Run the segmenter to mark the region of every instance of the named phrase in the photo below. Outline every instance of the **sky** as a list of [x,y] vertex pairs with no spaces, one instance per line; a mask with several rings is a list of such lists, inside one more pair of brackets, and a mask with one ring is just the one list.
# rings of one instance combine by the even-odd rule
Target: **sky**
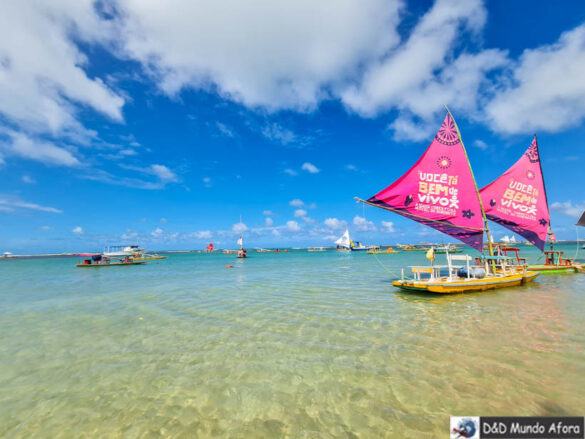
[[[151,249],[201,249],[213,240],[218,247],[233,248],[242,231],[246,248],[331,245],[348,227],[353,239],[371,244],[453,241],[448,237],[397,215],[355,202],[354,197],[369,198],[405,173],[429,145],[449,106],[458,124],[479,188],[488,184],[516,162],[537,133],[554,229],[558,239],[576,239],[575,222],[585,208],[585,195],[582,188],[585,129],[585,8],[582,2],[446,0],[426,1],[388,0],[271,0],[242,1],[56,0],[51,2],[4,0],[0,15],[0,252],[25,253],[97,251],[108,245],[137,243]],[[496,240],[509,232],[491,224]]]

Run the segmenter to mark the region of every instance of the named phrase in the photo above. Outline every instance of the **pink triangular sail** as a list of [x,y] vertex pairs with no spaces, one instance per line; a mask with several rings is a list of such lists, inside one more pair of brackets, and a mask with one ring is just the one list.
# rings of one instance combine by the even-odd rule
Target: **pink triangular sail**
[[480,191],[487,218],[522,236],[543,251],[546,242],[550,219],[539,155],[537,140],[535,138],[529,148],[516,163],[501,176]]
[[449,235],[482,252],[483,248],[483,216],[477,191],[470,167],[454,121],[450,113],[447,113],[444,121],[431,144],[422,156],[408,172],[388,187],[369,199],[366,203],[395,212]]

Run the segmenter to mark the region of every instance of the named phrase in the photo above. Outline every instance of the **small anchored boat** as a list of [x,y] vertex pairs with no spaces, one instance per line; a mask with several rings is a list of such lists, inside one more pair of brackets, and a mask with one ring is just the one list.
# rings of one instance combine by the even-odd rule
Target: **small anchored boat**
[[135,261],[131,259],[127,256],[123,259],[119,258],[103,256],[99,254],[95,254],[89,255],[80,254],[79,256],[90,256],[92,257],[83,260],[83,262],[76,264],[77,267],[84,268],[113,267],[111,266],[141,265],[147,262],[145,261]]

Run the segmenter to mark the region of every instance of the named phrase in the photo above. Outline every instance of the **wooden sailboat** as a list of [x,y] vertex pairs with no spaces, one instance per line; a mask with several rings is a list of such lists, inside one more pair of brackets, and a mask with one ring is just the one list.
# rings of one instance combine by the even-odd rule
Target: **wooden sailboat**
[[238,249],[237,256],[239,258],[247,258],[247,252],[243,247],[243,233],[241,233],[237,243],[241,247]]
[[[480,191],[487,218],[499,224],[513,232],[525,238],[546,255],[545,264],[531,264],[527,266],[528,270],[551,274],[576,273],[585,271],[583,265],[576,263],[571,259],[564,257],[564,252],[554,249],[555,236],[552,230],[546,192],[546,188],[542,168],[536,135],[530,146],[517,162],[502,175]],[[525,265],[527,261],[519,256],[519,249],[511,245],[517,243],[514,234],[511,239],[506,236],[501,240],[510,245],[503,246],[499,249],[505,256],[514,255],[513,260],[519,265]],[[545,246],[548,238],[550,249],[545,251]]]
[[396,287],[409,291],[436,293],[457,293],[492,289],[520,285],[533,280],[540,273],[527,271],[525,267],[517,267],[509,265],[509,258],[493,255],[487,220],[479,193],[458,128],[448,109],[444,122],[426,151],[407,173],[386,188],[367,200],[357,199],[367,204],[399,214],[453,237],[482,253],[484,232],[488,234],[489,253],[480,264],[472,264],[472,257],[467,255],[451,255],[446,252],[447,266],[434,265],[434,250],[429,250],[426,255],[431,261],[431,267],[412,267],[413,278],[397,280],[392,283]]

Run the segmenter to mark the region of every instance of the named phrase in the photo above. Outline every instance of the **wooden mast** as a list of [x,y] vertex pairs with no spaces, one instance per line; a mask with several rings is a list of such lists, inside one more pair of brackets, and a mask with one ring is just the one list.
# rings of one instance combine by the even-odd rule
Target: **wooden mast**
[[452,119],[456,129],[467,161],[472,178],[474,183],[480,206],[482,215],[484,222],[485,231],[487,235],[488,239],[488,245],[489,255],[493,256],[492,238],[489,230],[488,223],[483,204],[477,184],[474,175],[463,141],[457,124],[447,105],[444,105],[448,113]]

